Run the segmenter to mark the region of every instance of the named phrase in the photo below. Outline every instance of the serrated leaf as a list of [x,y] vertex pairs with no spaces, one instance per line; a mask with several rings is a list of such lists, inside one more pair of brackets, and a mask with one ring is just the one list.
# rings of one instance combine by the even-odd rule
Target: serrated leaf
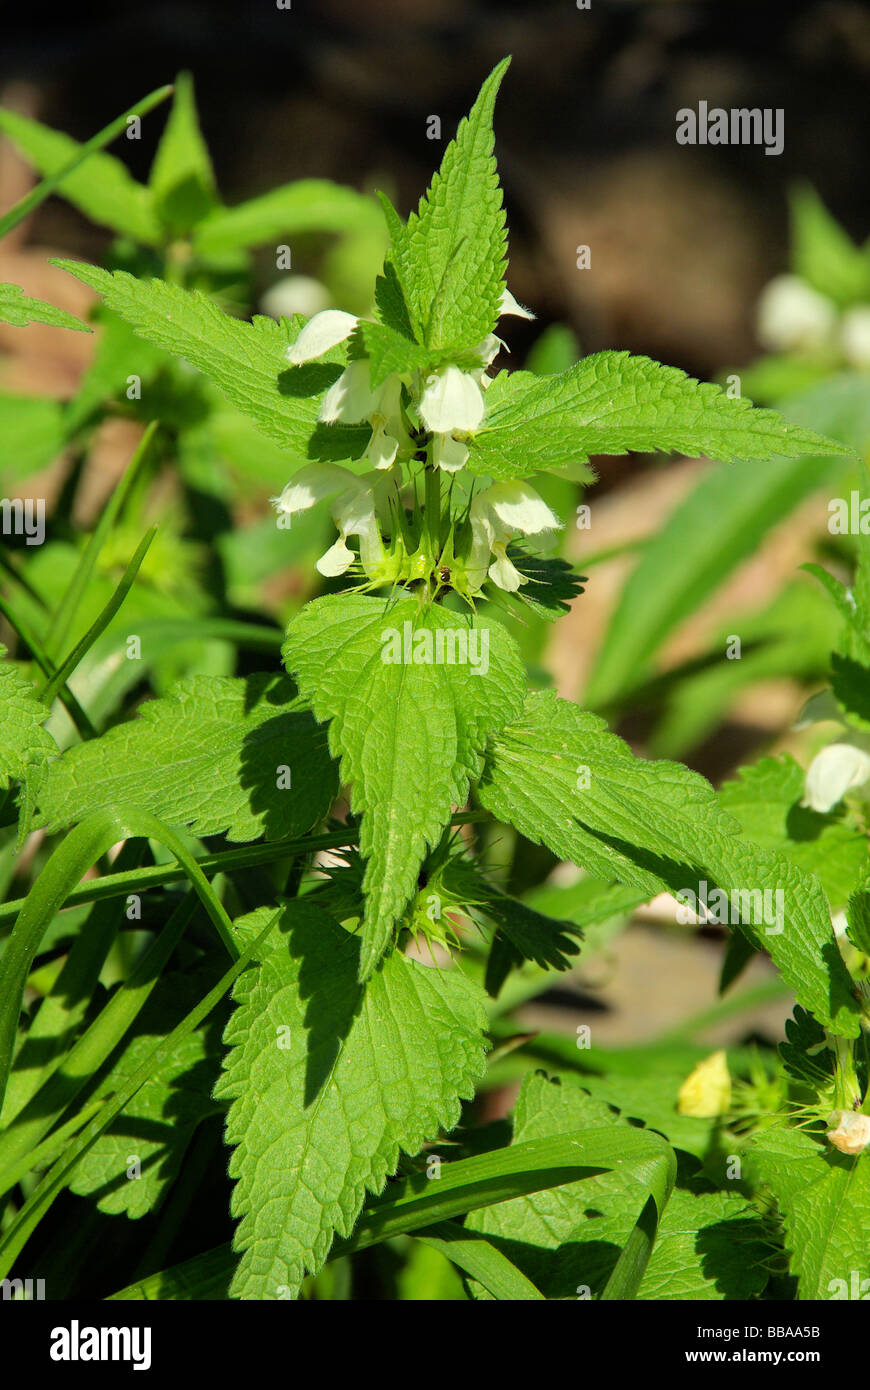
[[772,1189],[784,1221],[786,1247],[790,1255],[790,1269],[797,1279],[799,1301],[862,1298],[870,1288],[870,1214],[870,1159],[865,1155],[849,1157],[836,1151],[815,1136],[799,1129],[778,1127],[767,1129],[755,1137],[748,1152],[747,1167]]
[[42,727],[50,713],[38,696],[34,687],[25,677],[17,665],[6,659],[6,649],[0,644],[0,789],[8,789],[14,781],[21,784],[21,815],[19,839],[29,830],[37,795],[46,775],[50,759],[58,754],[57,746],[51,735]]
[[19,327],[24,327],[32,323],[41,323],[53,326],[65,327],[73,330],[91,332],[89,326],[73,315],[47,302],[26,296],[21,286],[8,283],[0,283],[0,321]]
[[[643,1201],[643,1176],[629,1171],[601,1175],[522,1197],[469,1215],[465,1226],[482,1232],[526,1273],[550,1300],[575,1299],[584,1285],[593,1295],[600,1293]],[[667,1204],[637,1297],[648,1300],[746,1298],[759,1294],[768,1277],[759,1264],[763,1252],[761,1224],[753,1219],[744,1198],[718,1193],[698,1197],[676,1189]],[[553,1078],[537,1073],[526,1077],[514,1111],[513,1144],[604,1125],[619,1129],[626,1125],[570,1077]]]
[[361,322],[354,336],[354,342],[358,338],[370,362],[370,380],[373,388],[377,388],[392,374],[426,370],[433,361],[433,355],[429,350],[385,324]]
[[569,970],[579,952],[583,934],[582,929],[572,922],[546,916],[527,904],[499,893],[492,893],[479,910],[496,928],[487,961],[485,984],[490,997],[496,998],[509,972],[527,961],[533,961],[542,969]]
[[393,240],[392,257],[417,341],[431,348],[473,348],[491,332],[497,322],[504,285],[506,245],[504,212],[493,152],[492,115],[497,92],[510,59],[505,59],[496,67],[484,83],[469,116],[461,121],[455,138],[446,149],[440,170],[405,227],[387,217]]
[[99,739],[72,747],[53,764],[40,795],[41,822],[53,828],[75,823],[96,809],[129,803],[141,806],[169,823],[188,825],[198,836],[224,833],[233,841],[253,841],[265,834],[270,840],[304,833],[326,814],[337,791],[336,771],[328,756],[325,736],[308,713],[290,708],[294,692],[288,679],[259,674],[242,679],[190,675],[176,683],[168,697],[143,703],[136,719],[114,727]]
[[[477,790],[481,804],[536,843],[543,843],[561,858],[572,860],[599,878],[615,877],[650,892],[692,893],[697,902],[713,901],[714,886],[727,896],[730,918],[755,946],[767,949],[799,1000],[829,1027],[855,1037],[859,1025],[851,982],[838,951],[824,894],[819,883],[776,852],[751,845],[703,778],[678,764],[637,760],[622,741],[607,732],[603,721],[546,691],[530,695],[523,718],[490,741],[485,771]],[[779,902],[783,911],[767,912]]]
[[870,881],[866,875],[864,879],[855,889],[849,897],[846,909],[846,916],[848,925],[847,934],[849,939],[857,949],[870,957]]
[[213,210],[218,200],[212,163],[199,125],[192,80],[190,73],[181,73],[176,79],[172,106],[153,161],[149,177],[149,184],[158,216],[177,234],[187,232]]
[[501,479],[525,478],[538,471],[586,465],[591,455],[642,452],[679,452],[727,461],[769,460],[775,455],[795,456],[811,453],[848,455],[853,451],[806,428],[788,424],[776,411],[754,408],[748,399],[727,397],[717,385],[697,381],[680,370],[622,351],[605,351],[586,357],[566,372],[541,378],[529,372],[500,373],[485,395],[487,408],[484,424],[469,440],[468,468],[475,473]]
[[831,682],[833,693],[850,723],[854,724],[863,729],[870,729],[870,667],[834,651],[831,656]]
[[258,315],[250,324],[224,314],[207,296],[161,280],[142,281],[120,270],[113,274],[83,263],[58,260],[54,263],[101,292],[107,305],[133,326],[139,336],[185,360],[209,377],[232,404],[254,419],[259,429],[297,458],[359,458],[371,432],[338,427],[317,426],[320,396],[340,373],[337,350],[315,363],[290,368],[285,357],[287,347],[295,340],[304,321],[301,317],[278,322]]
[[[120,160],[103,152],[95,152],[61,182],[58,192],[93,221],[149,246],[159,245],[162,237],[161,227],[154,213],[150,191],[135,180]],[[59,172],[81,152],[82,145],[70,137],[16,112],[0,108],[0,129],[42,175],[49,176]]]
[[568,611],[573,600],[584,591],[586,577],[578,574],[570,563],[556,557],[546,557],[530,553],[512,545],[508,547],[507,554],[515,567],[528,581],[513,597],[530,608],[541,618],[551,623]]
[[797,1005],[792,1016],[785,1021],[786,1039],[778,1045],[785,1071],[793,1079],[811,1087],[816,1092],[826,1087],[834,1080],[834,1053],[828,1048],[824,1028],[804,1009]]
[[[219,1070],[219,1039],[212,1021],[191,1032],[80,1159],[69,1188],[79,1196],[95,1196],[100,1210],[108,1215],[124,1214],[134,1221],[155,1209],[176,1177],[193,1134],[202,1120],[219,1109],[211,1095]],[[146,1059],[158,1039],[168,1034],[202,996],[191,975],[170,974],[160,981],[138,1019],[136,1029],[99,1085],[89,1095],[93,1101],[116,1093]]]
[[486,1015],[482,990],[457,970],[430,969],[394,952],[364,986],[358,982],[360,943],[314,906],[298,900],[283,911],[280,935],[260,966],[244,973],[233,991],[237,1007],[224,1036],[230,1050],[216,1096],[231,1101],[227,1124],[227,1141],[236,1147],[229,1170],[236,1183],[231,1210],[242,1218],[234,1242],[242,1257],[233,1282],[232,1294],[243,1299],[294,1297],[306,1272],[316,1272],[326,1259],[334,1235],[349,1237],[367,1192],[378,1193],[397,1165],[400,1150],[410,1154],[458,1121],[461,1099],[469,1097],[484,1065]]
[[[422,609],[416,597],[394,601],[355,594],[322,597],[306,606],[290,625],[283,653],[285,662],[319,721],[330,720],[329,741],[333,756],[341,758],[341,779],[352,784],[351,806],[362,818],[360,848],[367,861],[365,877],[366,911],[363,927],[362,970],[368,976],[388,946],[395,922],[413,894],[423,857],[437,843],[453,808],[465,803],[470,781],[479,777],[486,738],[517,714],[522,705],[525,677],[515,643],[499,623],[448,611],[437,605]],[[466,643],[466,664],[440,664],[436,642],[440,632],[448,639]],[[387,661],[390,634],[401,647],[400,661]],[[429,644],[429,660],[419,660]]]
[[858,827],[841,817],[817,812],[803,806],[805,774],[793,758],[787,754],[780,757],[764,757],[754,764],[740,769],[736,778],[723,784],[719,791],[719,803],[738,819],[748,838],[759,846],[781,851],[791,862],[818,877],[834,909],[841,907],[867,860],[867,839]]

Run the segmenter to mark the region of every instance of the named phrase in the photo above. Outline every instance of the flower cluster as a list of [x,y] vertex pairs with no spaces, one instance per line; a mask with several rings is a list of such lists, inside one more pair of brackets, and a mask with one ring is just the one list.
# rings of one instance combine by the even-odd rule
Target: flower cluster
[[[447,361],[426,374],[416,370],[390,373],[377,387],[372,385],[369,358],[353,358],[325,393],[318,420],[327,425],[368,425],[370,432],[359,461],[369,466],[360,473],[333,463],[311,463],[296,473],[273,504],[288,519],[328,500],[339,538],[316,563],[319,571],[330,578],[346,573],[358,559],[368,584],[406,583],[449,572],[451,585],[468,599],[479,593],[486,582],[513,593],[527,582],[506,552],[518,536],[548,541],[562,523],[533,488],[523,482],[499,482],[475,492],[475,482],[461,475],[469,455],[468,438],[483,425],[486,410],[487,370],[503,344],[495,334],[489,334],[470,357],[476,364],[469,369]],[[287,351],[287,359],[296,367],[316,360],[353,336],[360,322],[355,316],[332,308],[314,315]],[[456,504],[442,535],[440,524],[433,528],[415,497],[409,507],[406,494],[415,461],[437,476],[448,475]],[[533,318],[505,289],[500,313]],[[348,545],[349,536],[358,539],[358,556]]]

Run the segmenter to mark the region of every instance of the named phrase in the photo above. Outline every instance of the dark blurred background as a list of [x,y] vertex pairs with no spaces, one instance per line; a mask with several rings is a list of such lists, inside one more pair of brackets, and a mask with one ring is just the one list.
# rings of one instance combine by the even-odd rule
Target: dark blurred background
[[[407,213],[488,70],[508,51],[514,59],[497,108],[497,148],[511,227],[512,287],[543,319],[570,323],[586,351],[609,345],[647,352],[705,377],[753,353],[752,308],[761,285],[786,263],[786,188],[797,178],[809,179],[845,226],[862,240],[870,228],[864,147],[867,139],[870,66],[870,6],[863,0],[784,0],[756,3],[595,0],[584,11],[572,0],[484,4],[463,0],[297,0],[285,11],[272,1],[176,0],[170,3],[6,7],[0,70],[1,100],[77,137],[88,137],[142,94],[187,67],[194,73],[202,120],[224,197],[231,202],[301,176],[331,177],[358,187],[387,186]],[[683,147],[675,145],[675,111],[704,99],[711,105],[785,108],[785,148],[781,156],[766,156],[762,147]],[[100,251],[99,233],[55,198],[40,209],[32,239],[92,255]],[[138,176],[145,177],[164,116],[158,112],[144,124],[142,141],[115,146]],[[575,247],[591,246],[592,271],[577,270]],[[427,116],[442,119],[442,143],[427,140]]]

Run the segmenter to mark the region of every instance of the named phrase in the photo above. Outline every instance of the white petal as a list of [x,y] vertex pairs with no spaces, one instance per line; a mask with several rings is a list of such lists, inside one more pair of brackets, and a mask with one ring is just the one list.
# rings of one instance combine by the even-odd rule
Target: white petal
[[497,557],[495,561],[490,565],[488,572],[489,576],[498,587],[509,592],[515,592],[519,587],[527,582],[526,578],[519,572],[507,556],[503,544],[496,543],[493,549]]
[[318,417],[323,422],[359,423],[375,412],[377,399],[370,386],[368,359],[360,359],[351,363],[325,394]]
[[534,320],[536,316],[530,310],[519,304],[509,290],[505,288],[502,296],[500,310],[500,316],[509,315],[517,316],[529,320]]
[[449,435],[436,434],[433,440],[433,461],[436,466],[447,472],[455,472],[464,466],[467,460],[469,451],[465,444]]
[[336,577],[344,574],[354,561],[355,557],[353,552],[347,545],[344,537],[340,537],[333,545],[316,563],[317,570],[326,577]]
[[285,275],[261,295],[259,306],[262,312],[276,319],[300,314],[307,318],[311,318],[324,310],[329,302],[329,292],[321,282],[313,277],[301,275]]
[[818,812],[826,812],[836,805],[849,790],[861,786],[870,779],[870,756],[865,751],[850,744],[833,743],[821,751],[812,761],[806,775],[804,805]]
[[287,360],[296,365],[317,359],[339,343],[347,339],[356,327],[358,320],[355,316],[340,310],[328,309],[314,315],[303,327],[295,343],[288,347],[286,354]]
[[820,294],[798,276],[780,275],[769,282],[762,293],[758,304],[757,327],[759,339],[764,347],[772,351],[811,350],[822,345],[832,332],[838,312],[832,300]]
[[829,1123],[832,1127],[826,1133],[826,1137],[841,1152],[852,1155],[860,1153],[870,1145],[870,1115],[846,1110],[838,1110],[830,1116]]
[[365,457],[379,470],[390,468],[396,459],[399,446],[398,440],[384,430],[384,426],[380,426],[374,430],[370,442],[365,451]]
[[354,486],[350,487],[338,497],[331,510],[333,518],[342,535],[358,535],[376,521],[374,494],[371,485],[359,479],[354,479]]
[[870,305],[858,305],[848,310],[843,316],[840,327],[841,341],[843,352],[850,364],[859,368],[870,367]]
[[[506,349],[506,344],[492,332],[476,347],[475,352],[480,358],[484,369],[490,365],[501,349]],[[474,371],[473,375],[484,390],[490,379],[483,376],[483,372]]]
[[320,501],[346,487],[355,480],[355,476],[346,469],[338,465],[327,463],[313,463],[302,468],[291,478],[278,498],[271,499],[274,507],[279,512],[290,515],[310,509]]
[[365,524],[361,525],[358,531],[360,559],[364,569],[369,577],[373,577],[372,572],[378,565],[382,564],[386,557],[382,540],[376,520],[373,515]]
[[472,592],[478,591],[486,580],[491,551],[491,531],[482,521],[472,515],[471,520],[472,541],[469,553],[464,562],[464,571]]
[[543,499],[529,484],[522,482],[501,482],[493,485],[478,496],[476,502],[478,508],[488,510],[507,532],[533,535],[548,531],[560,529],[562,524]]
[[481,389],[472,376],[453,365],[449,365],[428,378],[419,405],[419,415],[426,429],[432,432],[448,434],[455,431],[472,431],[478,428],[484,417],[485,405]]

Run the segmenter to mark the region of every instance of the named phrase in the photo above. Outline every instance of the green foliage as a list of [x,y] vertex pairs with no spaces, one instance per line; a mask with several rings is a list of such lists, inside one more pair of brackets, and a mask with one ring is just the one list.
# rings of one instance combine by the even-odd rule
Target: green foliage
[[[524,677],[514,644],[500,624],[432,608],[421,610],[415,598],[392,601],[356,595],[339,595],[310,604],[291,624],[284,650],[285,662],[319,721],[329,719],[330,750],[341,759],[341,779],[352,784],[351,808],[362,817],[360,847],[367,860],[365,879],[366,905],[361,963],[364,978],[370,974],[386,949],[394,924],[411,897],[424,856],[438,841],[454,805],[465,802],[470,780],[479,778],[485,741],[520,711]],[[452,641],[476,639],[480,655],[487,650],[487,664],[438,664],[435,642],[439,632]],[[401,659],[388,662],[386,641],[392,633],[402,645]],[[432,650],[425,660],[426,639]]]
[[857,1271],[858,1289],[866,1289],[868,1273],[866,1232],[870,1211],[870,1164],[865,1157],[833,1153],[821,1143],[818,1136],[797,1129],[781,1127],[762,1131],[753,1142],[750,1155],[753,1172],[772,1191],[783,1220],[786,1247],[790,1255],[792,1272],[797,1276],[799,1300],[861,1297],[853,1291],[853,1271]]
[[[150,246],[159,244],[162,233],[150,193],[130,175],[122,162],[113,156],[101,152],[92,154],[77,168],[62,180],[59,192],[91,220],[115,232]],[[82,145],[69,137],[11,110],[0,110],[0,129],[42,175],[56,175],[82,151]]]
[[260,965],[241,977],[235,991],[236,1011],[224,1037],[230,1049],[226,1073],[215,1094],[231,1101],[227,1134],[235,1149],[229,1170],[236,1181],[232,1212],[242,1218],[235,1243],[242,1256],[232,1285],[235,1296],[251,1299],[294,1297],[306,1271],[316,1271],[326,1258],[334,1233],[349,1237],[367,1192],[379,1192],[402,1151],[415,1155],[425,1141],[457,1123],[460,1100],[469,1096],[484,1067],[483,994],[458,972],[427,969],[394,952],[365,985],[359,983],[359,942],[317,909],[300,902],[282,915],[279,936]]
[[[105,268],[57,261],[101,295],[95,353],[70,401],[0,393],[1,467],[15,481],[66,455],[45,545],[10,544],[0,557],[0,611],[15,659],[0,655],[0,1280],[37,1257],[55,1296],[271,1300],[754,1300],[850,1296],[852,1275],[866,1279],[870,1160],[859,1143],[869,1104],[861,1025],[870,1017],[867,799],[861,787],[832,815],[809,810],[804,768],[788,753],[736,767],[729,739],[721,791],[686,766],[639,757],[597,716],[541,687],[566,683],[542,633],[598,582],[597,564],[632,546],[590,553],[584,578],[560,554],[577,489],[603,454],[681,451],[740,463],[711,469],[642,550],[604,637],[586,698],[620,717],[643,749],[685,752],[720,731],[731,701],[770,677],[833,685],[811,710],[839,717],[859,746],[869,725],[870,544],[823,528],[802,575],[729,621],[700,654],[659,673],[662,646],[817,488],[851,493],[870,435],[866,373],[830,374],[822,358],[759,363],[790,397],[782,416],[645,358],[608,350],[581,359],[570,328],[545,328],[521,371],[490,376],[507,273],[505,218],[494,156],[493,111],[507,59],[491,73],[407,224],[389,203],[313,178],[224,207],[187,74],[181,74],[145,187],[104,147],[169,94],[161,88],[84,145],[8,111],[0,127],[47,179],[0,220],[2,234],[54,190],[117,235]],[[603,1046],[566,1026],[553,971],[594,996],[630,913],[665,890],[680,899],[679,932],[707,920],[705,952],[727,925],[720,999],[688,1001],[683,1015],[636,1047]],[[808,193],[795,199],[796,269],[843,308],[867,299],[867,259]],[[248,318],[257,286],[252,248],[300,236],[332,313],[316,320]],[[760,1003],[793,1010],[780,1046],[762,1041],[710,1058],[702,1042],[715,1026],[755,1033]],[[0,287],[0,319],[87,328],[12,286]],[[140,436],[121,478],[107,471],[101,443],[114,427]],[[727,988],[762,949],[773,967],[747,988]],[[480,1117],[505,1112],[503,1087],[519,1084],[512,1121]],[[739,662],[721,655],[735,627],[744,643]],[[229,1165],[214,1160],[223,1113]]]
[[506,242],[502,196],[493,155],[492,119],[495,99],[509,61],[505,58],[488,77],[468,117],[461,121],[456,136],[446,150],[440,171],[405,227],[388,211],[388,223],[393,239],[392,260],[417,342],[429,348],[471,349],[493,330],[497,322],[504,285]]
[[16,326],[24,327],[31,323],[43,323],[53,326],[64,327],[79,331],[89,331],[88,326],[71,314],[43,301],[25,296],[22,287],[12,284],[0,284],[0,321]]
[[326,815],[337,790],[335,771],[328,754],[324,733],[316,727],[310,715],[293,707],[294,692],[289,680],[263,675],[240,680],[203,676],[180,681],[167,698],[145,703],[137,720],[117,726],[99,740],[74,746],[54,763],[40,793],[41,822],[53,828],[78,822],[95,810],[134,801],[170,823],[188,825],[198,836],[225,833],[230,841],[252,841],[265,833],[270,840],[303,833]]
[[741,837],[738,824],[721,808],[707,781],[680,765],[648,763],[635,759],[621,741],[606,732],[603,721],[548,693],[529,696],[524,717],[492,741],[478,794],[484,805],[530,838],[600,877],[612,875],[653,895],[663,889],[704,898],[704,884],[730,895],[753,889],[784,894],[784,930],[778,931],[739,909],[736,923],[755,947],[765,945],[798,998],[828,1025],[853,1037],[859,1028],[849,977],[836,949],[827,904],[817,882],[773,851],[756,848]]
[[[623,352],[601,352],[585,358],[563,374],[541,378],[529,373],[501,373],[488,392],[486,421],[472,439],[469,467],[474,473],[501,478],[527,477],[537,471],[586,465],[591,455],[665,451],[699,454],[722,460],[769,460],[774,455],[793,457],[808,453],[850,454],[850,448],[823,438],[810,429],[788,424],[776,411],[755,409],[747,399],[727,397],[716,385],[698,382],[677,369]],[[579,476],[588,480],[591,475],[587,468]]]
[[5,648],[0,645],[0,788],[9,789],[15,782],[21,786],[22,837],[31,822],[36,798],[44,781],[50,760],[58,751],[54,739],[44,727],[49,711],[18,666],[8,660]]

